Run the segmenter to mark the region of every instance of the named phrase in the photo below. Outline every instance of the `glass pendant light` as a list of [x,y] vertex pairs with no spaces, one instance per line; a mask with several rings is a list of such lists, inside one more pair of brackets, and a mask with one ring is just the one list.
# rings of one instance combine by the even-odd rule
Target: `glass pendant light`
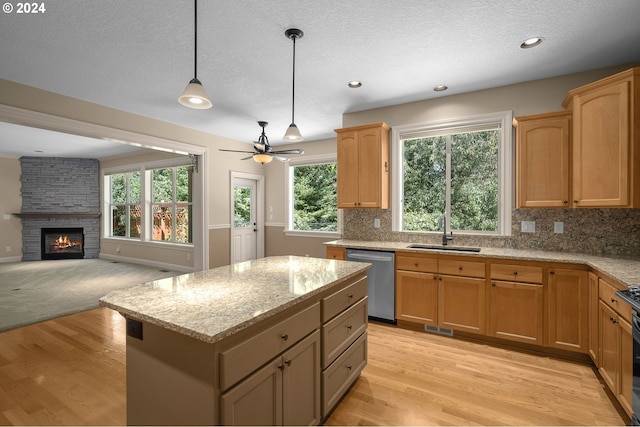
[[295,122],[294,117],[295,95],[295,47],[296,39],[302,38],[304,34],[301,30],[297,29],[289,29],[285,31],[285,36],[293,41],[293,68],[292,91],[292,118],[291,123],[285,134],[283,138],[285,141],[292,142],[298,142],[304,140]]
[[197,79],[197,0],[194,0],[194,78],[189,83],[182,94],[178,99],[179,103],[187,107],[197,109],[207,109],[212,107],[212,105],[201,82]]

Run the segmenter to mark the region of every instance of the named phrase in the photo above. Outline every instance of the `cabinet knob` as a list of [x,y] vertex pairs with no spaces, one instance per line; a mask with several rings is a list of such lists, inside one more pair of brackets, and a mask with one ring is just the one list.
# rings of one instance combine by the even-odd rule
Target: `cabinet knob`
[[554,275],[556,273],[554,271],[550,271],[549,273],[550,275]]
[[573,200],[574,205],[575,204],[578,204],[580,202],[577,200]]
[[283,334],[281,337],[283,341],[287,341],[289,337],[288,338],[288,334]]
[[286,366],[290,366],[291,364],[291,360],[287,360],[289,359],[285,360],[285,362]]
[[518,272],[516,271],[513,273],[516,277],[518,274]]
[[352,325],[348,325],[345,327],[349,330],[353,329],[352,328]]
[[496,283],[492,283],[492,286],[495,287],[496,287]]
[[458,271],[462,271],[463,269],[464,268],[460,266],[458,269],[460,270]]
[[353,294],[349,294],[348,297],[348,299],[351,299],[349,300],[353,299],[354,295]]
[[611,303],[617,303],[617,300],[613,298],[611,298]]
[[278,370],[279,368],[282,372],[284,370],[284,366],[283,364],[279,364],[278,366]]
[[352,369],[352,365],[347,365],[346,368],[350,371]]
[[568,205],[568,201],[566,200],[564,201],[563,202],[564,205]]

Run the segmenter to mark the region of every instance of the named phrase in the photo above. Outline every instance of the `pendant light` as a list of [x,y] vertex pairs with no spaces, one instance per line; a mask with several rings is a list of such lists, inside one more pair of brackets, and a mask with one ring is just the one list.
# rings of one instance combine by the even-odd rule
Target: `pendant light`
[[203,86],[197,77],[197,0],[194,0],[194,78],[189,83],[182,94],[178,99],[179,103],[187,107],[197,109],[207,109],[212,107],[212,104],[207,95]]
[[286,141],[291,142],[295,142],[302,141],[303,138],[298,128],[295,123],[294,117],[295,95],[295,47],[296,39],[302,38],[304,34],[302,30],[296,29],[289,29],[285,31],[285,36],[293,41],[293,68],[292,91],[292,118],[291,123],[286,132],[283,138]]

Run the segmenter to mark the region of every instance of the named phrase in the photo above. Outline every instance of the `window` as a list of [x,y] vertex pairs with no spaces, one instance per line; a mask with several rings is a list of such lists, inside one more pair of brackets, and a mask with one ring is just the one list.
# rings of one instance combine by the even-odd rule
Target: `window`
[[110,220],[104,231],[104,236],[135,239],[146,241],[158,241],[185,244],[193,243],[192,197],[193,189],[193,166],[185,165],[161,167],[147,169],[141,165],[140,170],[123,172],[104,172],[105,204],[109,205]]
[[110,175],[108,177],[110,192],[111,236],[134,238],[139,238],[141,233],[141,187],[140,171],[121,173]]
[[446,220],[447,230],[468,233],[506,235],[510,234],[511,184],[511,112],[393,129],[396,158],[394,182],[394,231],[419,232],[442,232]]
[[340,228],[337,204],[337,191],[336,172],[337,168],[335,156],[321,156],[319,157],[308,157],[304,159],[292,160],[289,164],[287,179],[288,196],[287,223],[287,230],[288,234],[327,236],[336,237]]

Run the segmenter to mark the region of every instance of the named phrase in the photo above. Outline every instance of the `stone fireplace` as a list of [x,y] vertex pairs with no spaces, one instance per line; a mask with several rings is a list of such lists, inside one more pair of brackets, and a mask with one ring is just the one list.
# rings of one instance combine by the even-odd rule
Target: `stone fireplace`
[[[99,253],[100,219],[99,162],[95,159],[60,158],[54,157],[21,157],[22,211],[19,215],[22,221],[23,261],[32,261],[44,259],[59,259],[63,257],[86,258],[97,258]],[[75,229],[75,237],[66,235],[72,242],[55,243],[55,239],[63,236],[55,232],[59,236],[49,237],[49,241],[44,242],[46,230]]]
[[42,260],[59,259],[80,259],[84,258],[84,232],[83,228],[41,228],[41,256]]

